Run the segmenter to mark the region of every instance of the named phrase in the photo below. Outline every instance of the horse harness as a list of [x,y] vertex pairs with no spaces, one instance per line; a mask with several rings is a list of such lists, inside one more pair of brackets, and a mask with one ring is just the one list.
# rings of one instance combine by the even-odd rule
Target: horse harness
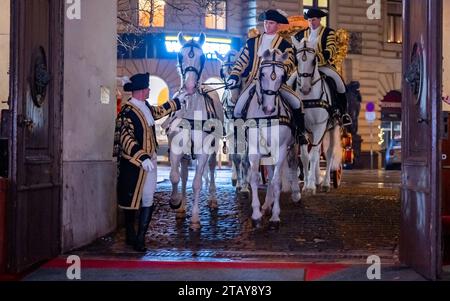
[[[183,68],[183,57],[181,53],[179,51],[178,56],[178,63],[177,67],[180,69],[183,80],[185,79],[187,72],[194,72],[197,76],[197,81],[200,80],[201,75],[203,71],[206,59],[205,53],[204,55],[202,52],[202,56],[200,58],[200,70],[199,70],[193,66],[189,66],[185,68]],[[201,46],[196,43],[196,42],[192,40],[188,42],[180,49],[190,48],[190,50],[188,54],[189,58],[194,58],[195,55],[194,48],[202,50]]]

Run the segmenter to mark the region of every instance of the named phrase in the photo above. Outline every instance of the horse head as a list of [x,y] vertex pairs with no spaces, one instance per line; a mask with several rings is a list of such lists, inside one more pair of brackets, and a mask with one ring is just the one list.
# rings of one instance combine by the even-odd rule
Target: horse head
[[259,70],[259,79],[257,82],[257,92],[261,102],[263,112],[267,115],[271,115],[275,112],[277,105],[276,101],[279,97],[279,91],[286,78],[286,71],[284,63],[288,58],[289,54],[286,52],[282,53],[279,49],[269,49],[264,52]]
[[178,41],[182,47],[178,53],[178,67],[181,78],[181,88],[186,90],[187,94],[194,94],[198,86],[205,63],[206,57],[203,51],[202,47],[205,42],[206,38],[205,34],[201,33],[197,42],[193,38],[190,40],[186,40],[182,32],[178,33]]
[[[237,58],[238,52],[232,48],[225,56],[215,51],[217,58],[221,64],[220,72],[220,76],[223,82],[226,82],[231,73]],[[235,104],[240,94],[240,90],[241,86],[240,85],[233,87],[226,87],[227,93],[224,94],[224,97],[229,97],[232,103]]]
[[294,36],[292,39],[296,52],[296,57],[298,62],[297,75],[297,79],[300,90],[302,94],[307,95],[310,93],[314,84],[315,77],[317,77],[318,71],[318,62],[317,58],[316,51],[312,46],[310,42],[304,39],[302,41],[298,41]]

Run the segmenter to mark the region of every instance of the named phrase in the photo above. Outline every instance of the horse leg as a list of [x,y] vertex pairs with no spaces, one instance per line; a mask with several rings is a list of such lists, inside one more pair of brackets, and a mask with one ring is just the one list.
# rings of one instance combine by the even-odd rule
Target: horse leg
[[217,209],[218,205],[216,195],[215,171],[217,164],[217,158],[215,153],[210,156],[210,158],[208,162],[209,166],[210,180],[209,192],[208,203],[210,209]]
[[237,160],[239,159],[237,154],[231,154],[230,157],[232,164],[232,186],[237,188],[236,189],[238,192],[239,190],[239,180],[238,182],[239,176],[239,166],[240,162]]
[[191,161],[183,156],[181,160],[181,176],[182,190],[181,188],[182,195],[181,197],[182,203],[181,207],[177,210],[177,218],[184,218],[186,214],[187,198],[187,184],[189,172],[189,165]]
[[309,174],[308,185],[307,183],[306,189],[314,195],[316,194],[316,173],[315,171],[317,167],[316,165],[320,164],[320,145],[316,146],[313,146],[310,153],[311,157],[311,162],[310,160],[311,167],[311,171]]
[[330,192],[331,190],[330,176],[331,172],[332,162],[333,158],[332,157],[332,149],[330,146],[330,137],[329,132],[327,132],[324,137],[323,142],[322,144],[326,159],[326,171],[322,184],[322,191],[325,192]]
[[304,182],[303,191],[307,192],[307,189],[309,181],[309,165],[310,155],[308,151],[308,146],[306,145],[302,145],[301,148],[301,158],[303,170],[303,174]]
[[241,157],[241,170],[242,174],[241,177],[242,182],[241,189],[241,194],[248,196],[250,194],[249,185],[249,175],[250,165],[249,158],[247,153],[240,155]]
[[281,181],[281,172],[283,164],[286,159],[287,151],[287,145],[281,145],[279,151],[279,157],[274,169],[273,176],[269,186],[272,186],[273,194],[273,201],[272,216],[270,220],[270,229],[278,229],[280,222],[280,203]]
[[[298,160],[297,156],[298,150],[298,146],[296,145],[290,149],[288,154],[291,159],[289,162],[286,158],[284,166],[282,168],[286,171],[288,180],[288,182],[290,185],[291,196],[294,203],[297,203],[301,201],[301,194],[299,185],[298,174]],[[283,174],[282,172],[282,177],[286,177]]]
[[201,226],[200,227],[199,206],[200,194],[202,186],[202,178],[205,167],[210,155],[202,153],[202,154],[197,155],[197,161],[196,172],[194,177],[193,184],[194,199],[192,207],[192,214],[191,218],[190,229],[194,230],[199,230]]
[[272,205],[274,201],[274,192],[272,183],[273,175],[273,166],[267,166],[265,167],[269,170],[270,178],[269,176],[269,181],[267,186],[267,190],[266,194],[265,201],[262,207],[262,211],[263,215],[270,215],[270,214],[272,210]]
[[[205,169],[203,173],[203,181],[205,189],[209,189],[210,182],[209,171],[208,171]],[[197,163],[198,165],[198,162]]]
[[230,155],[232,162],[232,167],[233,171],[232,178],[232,183],[235,188],[236,186],[236,190],[239,192],[241,185],[240,180],[241,182],[240,175],[240,163],[241,165],[240,156],[237,154],[233,154],[231,155]]
[[[170,180],[172,184],[172,191],[170,199],[170,203],[175,207],[183,201],[180,198],[178,190],[178,186],[180,179],[180,163],[182,156],[182,154],[175,154],[171,152],[170,155],[170,161],[171,167],[170,176]],[[180,210],[183,206],[182,206],[176,210]]]
[[253,226],[258,228],[261,227],[262,218],[262,214],[260,210],[261,205],[259,199],[258,193],[259,183],[259,172],[260,154],[254,154],[249,156],[250,168],[250,181],[252,193],[252,220]]

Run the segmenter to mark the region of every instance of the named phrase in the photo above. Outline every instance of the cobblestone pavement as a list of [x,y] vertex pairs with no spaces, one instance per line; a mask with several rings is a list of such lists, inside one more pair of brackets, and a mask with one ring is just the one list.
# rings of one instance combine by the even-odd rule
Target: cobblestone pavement
[[[339,261],[362,262],[369,255],[375,254],[390,262],[396,262],[400,217],[400,173],[396,171],[344,171],[344,179],[341,187],[328,193],[319,193],[314,196],[304,196],[300,204],[294,204],[288,194],[283,194],[281,201],[281,224],[279,230],[269,230],[267,216],[261,229],[253,229],[251,222],[251,200],[247,198],[237,197],[234,188],[231,184],[231,173],[229,169],[217,170],[217,180],[218,210],[210,210],[207,206],[207,192],[201,192],[201,230],[197,232],[189,231],[190,209],[189,203],[186,219],[176,220],[176,214],[168,205],[171,188],[167,167],[158,168],[159,182],[155,199],[156,208],[147,237],[147,243],[151,250],[143,257],[148,259],[173,257],[180,258],[244,258],[290,260],[295,259],[311,261]],[[78,251],[85,256],[142,257],[124,244],[124,232],[120,229],[117,233],[104,237],[93,244]],[[265,193],[264,186],[259,192],[262,202]],[[192,196],[192,189],[188,186],[188,201]]]

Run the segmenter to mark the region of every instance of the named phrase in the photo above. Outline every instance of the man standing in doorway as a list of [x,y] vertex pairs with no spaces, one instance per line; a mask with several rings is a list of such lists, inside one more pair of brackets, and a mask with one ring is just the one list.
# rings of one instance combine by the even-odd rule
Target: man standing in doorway
[[[155,132],[155,119],[159,119],[180,109],[184,95],[179,95],[174,100],[170,100],[161,106],[150,106],[147,101],[149,94],[149,73],[144,74],[137,74],[130,78],[130,82],[124,84],[124,91],[132,93],[132,98],[123,105],[116,120],[114,155],[118,157],[118,171],[117,194],[119,207],[125,210],[126,244],[134,246],[135,251],[145,252],[145,235],[151,220],[154,207],[153,198],[157,182],[157,144]],[[134,227],[135,219],[135,214],[139,209],[138,230],[137,235]]]

